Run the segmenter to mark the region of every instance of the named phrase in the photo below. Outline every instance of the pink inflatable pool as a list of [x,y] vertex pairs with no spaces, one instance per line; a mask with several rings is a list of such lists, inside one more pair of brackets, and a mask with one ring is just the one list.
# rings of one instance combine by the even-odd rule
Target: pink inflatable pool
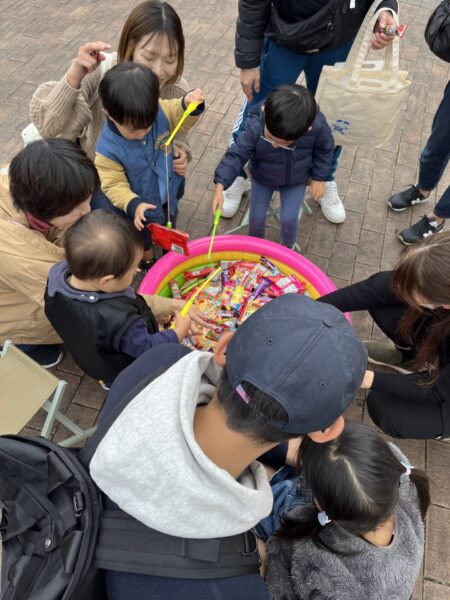
[[[210,262],[221,260],[246,260],[258,262],[261,255],[271,259],[284,274],[293,274],[305,282],[307,290],[312,298],[316,298],[337,289],[331,280],[317,267],[303,256],[274,242],[249,236],[233,235],[222,235],[216,237]],[[209,249],[210,237],[193,240],[189,244],[190,256],[188,257],[171,252],[162,257],[149,271],[145,277],[139,289],[141,293],[171,296],[169,282],[178,277],[186,270],[210,264],[207,254]]]

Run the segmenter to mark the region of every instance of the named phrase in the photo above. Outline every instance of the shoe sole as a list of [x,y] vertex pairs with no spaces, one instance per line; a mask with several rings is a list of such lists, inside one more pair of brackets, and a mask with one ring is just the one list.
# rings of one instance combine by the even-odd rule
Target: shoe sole
[[62,351],[57,360],[52,363],[51,363],[44,365],[40,364],[41,367],[45,369],[53,368],[54,367],[61,363],[64,357]]
[[396,235],[401,242],[401,243],[408,246],[413,244],[421,240],[417,240],[414,242],[406,242],[401,236],[401,234]]
[[395,212],[402,212],[406,210],[408,208],[417,204],[421,204],[427,202],[428,200],[428,198],[426,198],[422,200],[418,200],[411,202],[411,205],[403,208],[399,208],[393,207],[391,203],[388,200],[387,205]]
[[393,369],[402,374],[410,374],[413,372],[411,371],[407,370],[397,365],[394,365],[382,362],[383,361],[378,361],[369,356],[368,358],[368,362],[375,365],[384,366]]

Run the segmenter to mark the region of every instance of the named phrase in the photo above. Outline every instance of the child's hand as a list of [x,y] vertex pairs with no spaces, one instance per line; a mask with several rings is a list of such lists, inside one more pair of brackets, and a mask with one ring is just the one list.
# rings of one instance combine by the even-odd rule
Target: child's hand
[[189,315],[183,316],[177,310],[175,313],[175,325],[174,330],[180,342],[188,335],[191,329],[191,319]]
[[140,203],[136,209],[134,217],[134,225],[139,231],[143,230],[146,222],[145,214],[146,210],[152,210],[157,209],[155,205],[147,203]]
[[214,215],[218,207],[221,211],[224,201],[223,193],[224,187],[222,184],[218,183],[219,184],[216,184],[212,202],[212,207],[213,213]]
[[193,102],[197,102],[200,104],[204,102],[204,95],[202,90],[198,88],[196,89],[191,91],[186,94],[184,98],[184,102],[186,106],[187,106]]
[[185,177],[187,173],[188,159],[188,155],[185,150],[180,148],[174,144],[173,169],[175,173],[181,177]]
[[310,187],[310,195],[313,200],[318,201],[321,199],[324,193],[324,188],[325,182],[321,181],[318,181],[312,180],[311,179],[309,189]]

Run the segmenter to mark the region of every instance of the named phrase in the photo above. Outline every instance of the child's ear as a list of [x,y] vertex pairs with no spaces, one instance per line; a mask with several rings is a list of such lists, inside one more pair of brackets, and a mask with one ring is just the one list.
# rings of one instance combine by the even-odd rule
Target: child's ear
[[114,275],[106,275],[98,279],[99,287],[107,286],[109,282],[110,282],[115,279]]
[[331,426],[321,431],[313,432],[307,434],[314,442],[319,443],[324,443],[332,440],[338,437],[342,433],[344,429],[345,423],[343,416],[340,416]]

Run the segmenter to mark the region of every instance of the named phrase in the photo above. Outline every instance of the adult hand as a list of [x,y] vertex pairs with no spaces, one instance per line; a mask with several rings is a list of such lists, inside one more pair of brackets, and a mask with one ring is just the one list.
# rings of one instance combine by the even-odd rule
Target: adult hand
[[395,36],[389,36],[382,32],[383,29],[391,25],[395,26],[394,17],[390,11],[384,11],[380,16],[375,27],[374,33],[371,44],[372,49],[376,50],[381,49],[385,47],[393,40]]
[[136,228],[140,231],[144,228],[146,220],[145,214],[146,210],[152,210],[157,209],[155,205],[147,203],[140,203],[135,211],[134,220],[134,224]]
[[[206,320],[206,315],[199,310],[196,306],[192,306],[189,312],[192,321],[196,324],[202,327],[211,328],[211,326]],[[177,299],[173,299],[172,302],[173,314],[177,311],[181,311],[184,306],[185,306],[186,302],[185,300]]]
[[67,75],[67,80],[70,85],[76,89],[79,88],[84,77],[89,73],[93,72],[97,67],[105,58],[101,51],[112,49],[110,45],[99,41],[87,43],[80,47],[76,57]]
[[173,169],[176,174],[182,177],[186,177],[188,162],[188,155],[186,151],[176,146],[174,148]]
[[310,195],[313,200],[317,202],[321,199],[324,193],[324,188],[325,182],[321,181],[311,180],[310,183],[309,189]]
[[212,201],[212,207],[213,213],[214,215],[218,207],[221,211],[223,206],[224,200],[223,194],[224,186],[220,183],[216,184],[214,193]]
[[259,67],[249,69],[241,69],[240,74],[240,80],[242,88],[244,92],[247,97],[249,102],[251,102],[253,98],[253,91],[258,94],[260,90],[260,71]]

